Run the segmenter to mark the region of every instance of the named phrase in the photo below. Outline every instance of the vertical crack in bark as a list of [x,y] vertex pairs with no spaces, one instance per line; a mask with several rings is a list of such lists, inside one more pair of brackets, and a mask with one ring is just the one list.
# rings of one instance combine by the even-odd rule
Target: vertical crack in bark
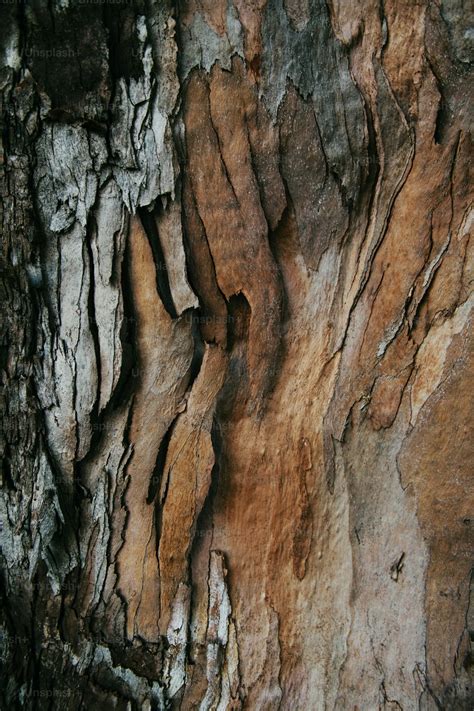
[[91,422],[96,421],[98,415],[100,398],[101,370],[101,358],[99,340],[99,332],[95,309],[95,284],[96,276],[94,272],[94,261],[92,252],[91,241],[93,238],[93,233],[98,230],[93,217],[89,218],[87,233],[85,239],[85,248],[88,256],[89,272],[89,290],[87,302],[87,314],[89,326],[92,336],[93,346],[93,350],[95,357],[97,372],[97,386],[95,400],[93,407],[89,415]]
[[164,306],[171,318],[176,319],[177,314],[172,298],[165,259],[159,237],[155,219],[153,213],[146,208],[139,209],[139,215],[151,246],[155,263],[157,289]]
[[0,691],[1,708],[81,707],[210,709],[411,706],[464,707],[468,700],[472,661],[466,462],[472,459],[466,446],[469,305],[468,22],[454,7],[396,7],[391,0],[369,7],[316,0],[271,0],[262,6],[238,0],[175,4],[168,0],[133,1],[116,8],[66,3],[3,5],[0,44],[4,65],[0,89],[3,153],[1,219],[5,237],[0,276],[6,326],[1,345],[2,413],[9,420],[0,433],[0,456],[4,468],[0,515],[2,577],[1,650],[6,672]]
[[[169,443],[179,414],[173,421],[166,432],[160,443],[156,461],[149,484],[147,498],[147,504],[150,504],[154,502],[158,491],[161,487],[162,482],[164,481],[163,477]],[[159,507],[160,509],[164,505],[166,497],[166,490],[162,499],[160,496]],[[158,543],[157,548],[158,550],[161,526],[159,521],[157,528],[157,539]]]

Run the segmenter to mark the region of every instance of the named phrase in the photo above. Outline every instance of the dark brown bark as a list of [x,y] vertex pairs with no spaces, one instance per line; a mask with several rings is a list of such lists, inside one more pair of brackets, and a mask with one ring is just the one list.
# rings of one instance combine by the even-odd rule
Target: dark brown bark
[[2,134],[0,287],[2,294],[1,562],[2,708],[223,709],[470,709],[473,697],[472,507],[472,268],[469,103],[472,92],[470,13],[461,1],[432,2],[308,0],[102,0],[36,0],[0,4]]

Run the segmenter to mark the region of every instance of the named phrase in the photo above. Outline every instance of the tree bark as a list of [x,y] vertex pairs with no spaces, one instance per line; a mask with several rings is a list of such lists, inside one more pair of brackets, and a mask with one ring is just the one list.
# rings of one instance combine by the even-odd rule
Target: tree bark
[[1,556],[2,708],[269,710],[471,709],[474,622],[472,446],[472,268],[469,100],[472,95],[472,33],[467,3],[457,0],[353,0],[34,0],[0,5],[2,134],[1,213],[3,232],[0,279],[2,301]]

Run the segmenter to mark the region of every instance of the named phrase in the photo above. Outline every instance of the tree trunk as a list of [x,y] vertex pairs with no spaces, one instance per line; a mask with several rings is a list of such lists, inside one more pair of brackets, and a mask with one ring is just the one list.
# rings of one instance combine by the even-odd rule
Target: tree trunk
[[473,383],[470,296],[472,273],[468,108],[471,89],[469,7],[460,0],[353,0],[37,0],[12,2],[1,3],[3,158],[1,177],[3,242],[0,281],[2,296],[1,563],[2,709],[355,710],[472,709],[474,602],[470,600],[474,513],[469,469],[474,457],[468,430]]

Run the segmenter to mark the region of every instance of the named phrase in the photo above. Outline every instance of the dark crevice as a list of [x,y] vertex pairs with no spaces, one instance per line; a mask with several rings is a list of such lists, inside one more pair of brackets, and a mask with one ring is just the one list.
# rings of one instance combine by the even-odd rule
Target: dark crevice
[[427,56],[426,61],[435,81],[437,90],[439,94],[439,103],[435,123],[434,136],[433,136],[435,144],[439,145],[443,142],[450,124],[450,112],[448,100],[443,90],[442,82],[435,68],[429,58]]
[[240,292],[229,299],[228,306],[228,327],[227,350],[230,354],[225,381],[217,396],[216,403],[216,410],[219,414],[219,419],[227,421],[244,413],[246,403],[250,395],[250,380],[247,359],[248,342],[251,316],[251,307],[244,294]]
[[161,441],[152,475],[149,483],[147,497],[147,504],[150,504],[154,502],[159,488],[162,482],[168,449],[175,425],[179,415],[177,415],[168,428]]
[[240,292],[230,297],[228,304],[229,323],[228,336],[228,350],[232,351],[237,344],[242,342],[246,343],[248,340],[250,324],[251,310],[249,303],[243,293]]
[[92,336],[93,346],[95,356],[97,375],[97,387],[95,395],[95,401],[90,416],[91,423],[97,421],[100,396],[101,380],[101,366],[100,349],[99,332],[95,310],[95,278],[94,261],[91,242],[92,236],[97,236],[97,226],[94,216],[89,217],[85,241],[89,262],[89,290],[87,302],[88,319],[90,331]]
[[139,362],[139,354],[137,344],[136,317],[132,293],[132,283],[130,271],[130,247],[129,242],[130,234],[126,239],[122,263],[122,286],[121,290],[123,301],[123,317],[120,334],[120,338],[122,346],[122,355],[121,370],[117,384],[105,409],[104,414],[127,400],[134,394],[139,377],[135,372],[134,366]]
[[138,81],[143,74],[142,54],[140,44],[136,29],[136,23],[137,15],[143,11],[138,6],[134,7],[135,3],[128,1],[121,3],[103,3],[103,20],[107,30],[107,35],[109,55],[109,69],[115,84],[121,77],[128,81],[132,78]]
[[[211,531],[213,526],[214,506],[214,502],[217,496],[219,483],[223,443],[221,431],[216,415],[214,415],[211,431],[211,439],[215,458],[215,462],[211,471],[211,478],[209,488],[204,502],[200,512],[196,520],[195,534],[187,555],[188,567],[191,576],[192,562],[204,537],[205,532]],[[191,597],[191,613],[189,616],[189,625],[191,625],[193,616],[193,598]],[[192,665],[195,661],[190,654],[191,650],[188,646],[187,653],[188,660]],[[193,591],[192,578],[191,580],[191,595]],[[188,638],[191,639],[192,635],[188,633]]]
[[201,315],[201,310],[199,309],[194,309],[189,312],[191,320],[191,329],[194,346],[189,375],[190,379],[188,390],[191,389],[200,372],[204,356],[205,348],[205,343],[202,336],[200,325],[202,316]]
[[269,217],[267,214],[266,207],[267,207],[265,198],[264,189],[257,166],[255,153],[251,139],[248,118],[245,116],[244,123],[247,139],[249,158],[250,156],[250,164],[257,188],[259,196],[259,200],[262,211],[265,215],[265,216],[268,225],[269,223]]
[[[159,558],[159,553],[163,522],[163,511],[169,488],[169,472],[168,472],[164,489],[161,496],[156,496],[154,513],[156,536],[156,558],[158,562],[158,567],[160,567]],[[163,464],[161,472],[157,475],[158,480],[157,481],[157,488],[161,485],[161,481],[163,477],[166,460],[167,450],[163,458]],[[161,614],[161,608],[158,616],[158,618]],[[175,424],[176,418],[171,427]],[[168,442],[166,450],[169,444],[169,439]],[[171,440],[171,432],[169,438]],[[156,493],[158,495],[158,489]]]
[[[437,262],[432,269],[426,286],[419,300],[414,309],[414,313],[408,321],[409,328],[409,332],[413,332],[417,325],[422,306],[427,302],[432,286],[435,282],[435,276],[442,263],[444,254],[446,253],[451,241],[451,231],[454,212],[454,205],[453,186],[454,172],[457,160],[461,137],[459,132],[454,144],[452,161],[450,168],[449,183],[450,205],[450,218],[447,233],[448,235],[447,246],[440,251],[437,256]],[[432,233],[433,228],[432,221],[432,212],[430,218],[430,231],[429,235],[430,241],[430,251],[426,260],[429,262],[433,246]],[[414,295],[408,298],[404,306],[405,314],[408,314],[409,308],[412,304],[414,299]],[[428,264],[424,263],[420,269],[413,282],[415,286],[420,276]]]
[[46,434],[43,431],[40,444],[41,449],[46,459],[49,468],[53,475],[53,479],[56,485],[56,494],[61,512],[64,518],[64,522],[59,521],[56,514],[58,528],[50,544],[52,546],[56,544],[63,547],[67,551],[68,537],[70,542],[71,537],[74,539],[77,552],[79,549],[79,541],[77,529],[77,517],[78,511],[75,505],[74,498],[74,487],[76,479],[76,469],[74,468],[71,485],[66,486],[63,470],[51,451]]
[[[367,149],[368,153],[369,169],[365,184],[365,188],[361,191],[361,202],[364,195],[368,195],[367,206],[367,217],[363,240],[360,242],[357,260],[358,264],[360,261],[361,250],[367,236],[367,232],[370,224],[370,220],[376,199],[374,187],[376,186],[381,168],[377,148],[376,134],[373,115],[369,105],[364,96],[364,104],[366,112],[366,116],[369,140]],[[344,332],[335,353],[339,351],[344,347],[350,328],[352,315],[354,311],[361,293],[363,289],[359,289],[350,308]],[[357,275],[357,270],[355,270],[351,288]],[[351,234],[349,229],[348,234]]]
[[237,207],[241,210],[241,207],[239,199],[235,190],[233,182],[229,173],[228,168],[223,155],[222,148],[222,144],[217,127],[214,122],[212,115],[210,93],[211,95],[211,89],[208,83],[207,84],[208,103],[207,106],[209,120],[209,124],[212,129],[215,139],[220,158],[220,162],[228,184],[231,191]]
[[177,319],[177,314],[176,309],[173,301],[167,272],[167,268],[162,247],[159,236],[154,213],[146,208],[139,208],[138,213],[152,250],[155,263],[157,290],[164,307],[172,319]]
[[[5,442],[5,443],[1,461],[3,482],[2,482],[10,492],[17,492],[17,487],[13,479],[11,469],[11,448],[9,442]],[[1,530],[1,524],[0,526],[0,532]]]
[[290,315],[289,310],[289,303],[282,266],[284,258],[280,252],[284,240],[292,205],[292,201],[286,180],[282,177],[285,193],[286,203],[278,222],[272,231],[267,221],[268,231],[268,246],[277,270],[276,279],[278,287],[278,307],[277,342],[273,354],[272,361],[269,365],[271,371],[265,394],[265,398],[271,393],[276,384],[281,365],[285,356],[284,334],[288,324]]
[[106,429],[106,423],[111,413],[123,407],[124,403],[130,402],[136,390],[139,378],[139,369],[134,368],[139,362],[139,355],[137,347],[136,330],[136,319],[130,285],[129,262],[128,254],[129,246],[127,239],[122,264],[122,285],[123,307],[124,312],[120,335],[122,350],[121,370],[117,383],[105,408],[99,413],[96,407],[91,415],[92,435],[90,445],[87,453],[81,462],[81,466],[85,465],[93,459],[99,447]]
[[[199,309],[193,311],[191,319],[199,325],[199,336],[203,343],[216,343],[219,339],[219,319],[225,320],[225,335],[227,331],[226,308],[226,299],[217,282],[216,268],[203,222],[199,212],[194,193],[189,180],[184,187],[182,215],[183,221],[183,244],[185,253],[187,277],[193,291],[197,296],[200,304]],[[197,222],[196,230],[191,236],[188,221],[193,219]],[[192,210],[192,217],[187,213]],[[221,340],[225,343],[226,336]]]
[[[218,294],[222,297],[222,301],[225,303],[225,296],[218,283],[215,262],[210,247],[209,242],[203,221],[199,211],[193,190],[190,187],[190,198],[193,202],[197,218],[200,224],[202,230],[202,234],[207,248],[206,250],[212,270],[213,278],[213,286]],[[193,267],[197,270],[199,266],[196,261],[191,255],[191,240],[186,230],[184,236],[184,244],[187,260],[189,266],[188,273],[191,285],[199,299],[199,289],[195,288],[195,275]]]
[[[436,119],[434,137],[435,144],[442,144],[450,123],[450,111],[446,99],[440,91],[440,99]],[[439,85],[437,90],[440,90]]]

